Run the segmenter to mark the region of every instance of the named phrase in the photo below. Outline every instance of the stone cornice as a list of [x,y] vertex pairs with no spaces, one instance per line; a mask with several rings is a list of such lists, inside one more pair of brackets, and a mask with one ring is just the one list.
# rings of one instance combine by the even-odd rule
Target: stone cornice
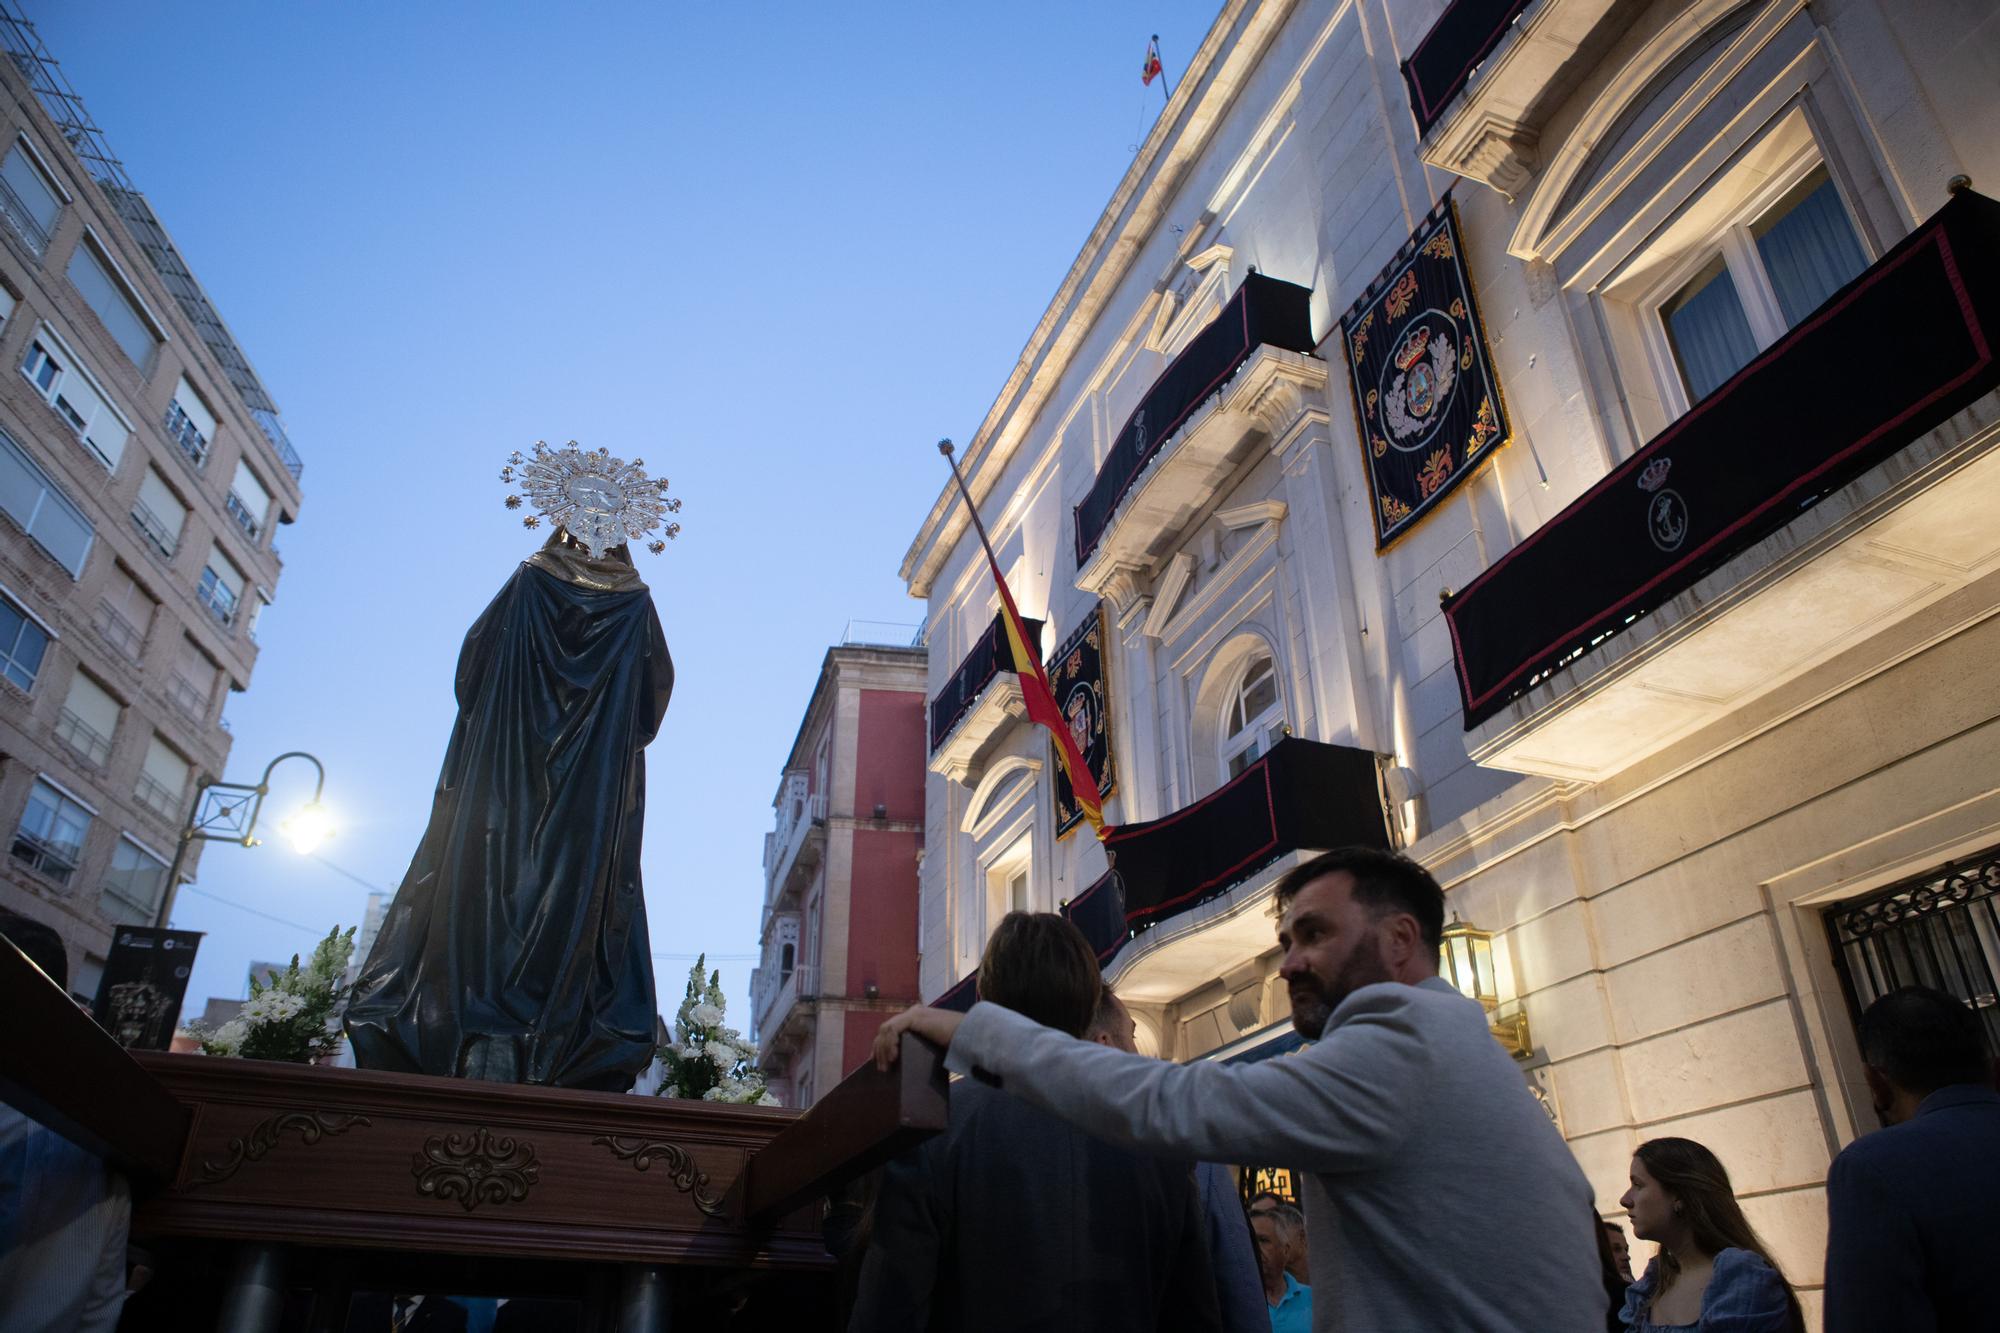
[[[1183,74],[1177,90],[1107,204],[962,457],[974,504],[988,499],[1003,470],[1150,237],[1155,233],[1189,169],[1210,141],[1274,34],[1296,5],[1296,0],[1228,0]],[[944,485],[898,570],[913,596],[924,597],[968,524],[963,504],[952,485]]]

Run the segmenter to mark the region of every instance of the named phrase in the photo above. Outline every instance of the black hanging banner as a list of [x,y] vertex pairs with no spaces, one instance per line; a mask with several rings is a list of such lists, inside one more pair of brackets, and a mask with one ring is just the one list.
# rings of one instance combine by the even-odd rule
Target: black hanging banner
[[[1110,740],[1107,683],[1104,648],[1105,624],[1102,603],[1050,657],[1045,666],[1060,710],[1103,798],[1109,798],[1116,788]],[[1085,818],[1081,807],[1076,800],[1066,773],[1056,764],[1054,789],[1057,838],[1062,838]]]
[[1447,194],[1341,321],[1372,498],[1377,549],[1389,546],[1509,438],[1508,425],[1464,259],[1455,208]]
[[178,1021],[202,932],[121,924],[116,928],[93,1007],[93,1018],[122,1045],[130,1049],[167,1051]]

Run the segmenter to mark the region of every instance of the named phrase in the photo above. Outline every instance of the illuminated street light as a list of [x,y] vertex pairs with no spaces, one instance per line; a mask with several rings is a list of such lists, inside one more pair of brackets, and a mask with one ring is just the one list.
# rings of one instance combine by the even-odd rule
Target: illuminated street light
[[312,764],[318,774],[312,800],[279,823],[281,829],[301,855],[310,853],[334,832],[331,817],[322,801],[325,777],[323,764],[308,752],[294,751],[278,755],[267,765],[259,782],[255,785],[199,780],[194,800],[181,833],[154,924],[159,927],[167,927],[179,883],[179,873],[190,846],[197,840],[230,841],[245,847],[257,846],[260,840],[254,836],[273,770],[287,759],[300,758]]

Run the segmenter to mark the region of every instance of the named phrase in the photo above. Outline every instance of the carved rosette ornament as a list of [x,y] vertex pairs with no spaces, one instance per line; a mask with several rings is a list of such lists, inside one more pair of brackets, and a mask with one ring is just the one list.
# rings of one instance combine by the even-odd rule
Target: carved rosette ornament
[[646,1171],[656,1157],[666,1166],[670,1182],[683,1193],[689,1194],[697,1209],[706,1215],[718,1217],[724,1212],[721,1198],[712,1192],[708,1175],[697,1167],[690,1152],[670,1142],[615,1136],[601,1135],[593,1138],[592,1143],[606,1146],[619,1160],[630,1161],[637,1171]]
[[500,1204],[524,1199],[538,1179],[541,1167],[530,1143],[480,1127],[467,1134],[438,1134],[426,1140],[421,1151],[413,1155],[413,1170],[418,1195],[443,1199],[456,1199],[468,1213],[482,1203]]
[[344,1134],[349,1128],[369,1126],[371,1122],[366,1116],[298,1111],[276,1113],[256,1124],[247,1135],[232,1139],[228,1146],[228,1155],[220,1161],[203,1160],[200,1173],[191,1184],[196,1186],[217,1184],[232,1177],[244,1163],[260,1160],[277,1146],[281,1135],[287,1131],[296,1132],[303,1146],[317,1144],[323,1136]]

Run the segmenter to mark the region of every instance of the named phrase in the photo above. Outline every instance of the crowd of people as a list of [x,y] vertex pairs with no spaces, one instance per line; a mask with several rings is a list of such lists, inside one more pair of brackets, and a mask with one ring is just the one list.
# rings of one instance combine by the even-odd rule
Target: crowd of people
[[[1658,1137],[1638,1145],[1620,1204],[1636,1238],[1658,1248],[1635,1279],[1624,1225],[1596,1214],[1592,1190],[1559,1132],[1489,1031],[1484,1011],[1436,975],[1445,897],[1433,877],[1407,857],[1345,848],[1300,865],[1277,884],[1278,941],[1296,1029],[1311,1043],[1293,1057],[1240,1065],[1152,1060],[1134,1050],[1132,1020],[1102,983],[1093,952],[1072,925],[1055,914],[1010,913],[989,941],[969,1013],[915,1006],[882,1025],[874,1050],[879,1068],[895,1063],[905,1031],[938,1043],[955,1074],[949,1129],[887,1169],[863,1232],[851,1330],[981,1329],[1468,1330],[1790,1333],[1806,1326],[1796,1290],[1745,1215],[1717,1154],[1690,1138]],[[1881,1128],[1850,1143],[1831,1169],[1823,1316],[1828,1333],[2000,1329],[2000,1304],[1983,1291],[1984,1263],[2000,1246],[2000,1095],[1977,1015],[1953,996],[1915,986],[1885,994],[1863,1014],[1858,1038]],[[1265,1194],[1243,1208],[1216,1162],[1288,1165],[1305,1207]]]

